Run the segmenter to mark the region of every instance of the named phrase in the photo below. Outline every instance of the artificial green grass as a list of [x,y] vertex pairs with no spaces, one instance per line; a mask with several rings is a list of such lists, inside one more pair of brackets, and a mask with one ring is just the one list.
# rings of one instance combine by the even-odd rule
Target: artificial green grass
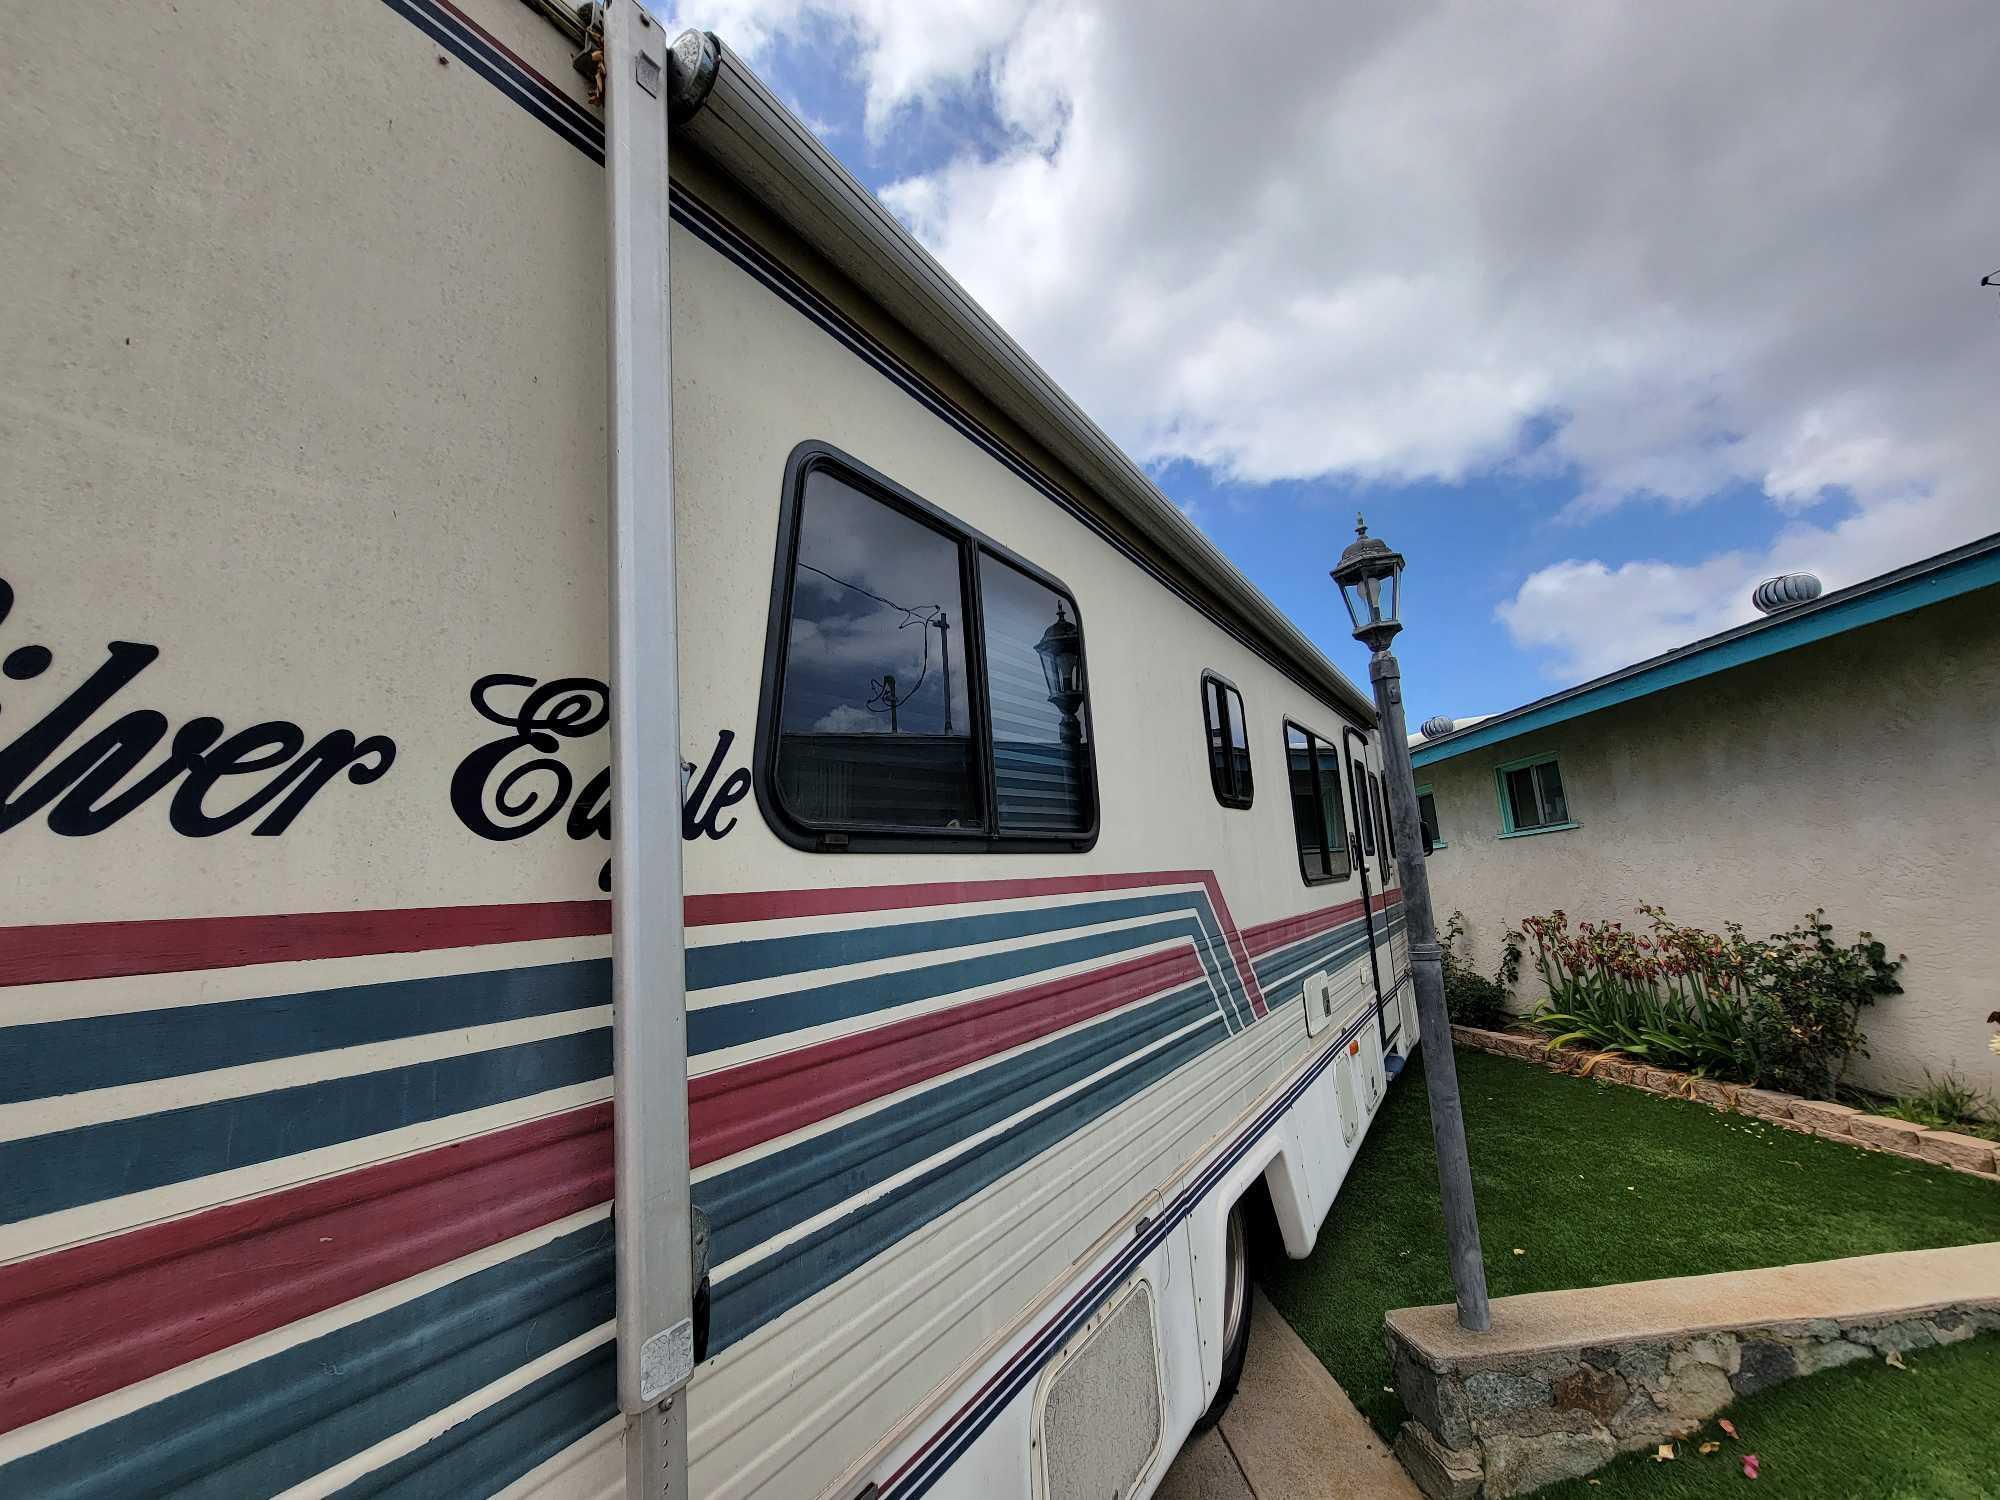
[[[1851,1365],[1787,1383],[1733,1403],[1726,1415],[1738,1433],[1732,1440],[1711,1420],[1695,1438],[1674,1444],[1675,1458],[1659,1462],[1646,1452],[1625,1455],[1593,1476],[1535,1492],[1539,1500],[1595,1500],[1608,1496],[1663,1500],[1729,1494],[1744,1500],[1795,1496],[1812,1500],[1991,1500],[2000,1489],[2000,1338],[1984,1337],[1965,1344],[1907,1354],[1902,1372],[1874,1362]],[[1756,1488],[1747,1490],[1742,1458],[1747,1452],[1760,1460]],[[1718,1452],[1700,1454],[1702,1441],[1719,1442]]]
[[[2000,1239],[2000,1186],[1904,1158],[1873,1153],[1625,1087],[1552,1073],[1526,1063],[1463,1050],[1457,1056],[1490,1293],[1500,1296]],[[1406,1073],[1393,1085],[1307,1261],[1289,1262],[1265,1234],[1258,1273],[1269,1296],[1378,1430],[1391,1437],[1403,1419],[1382,1338],[1383,1317],[1392,1308],[1452,1301],[1420,1049]],[[1984,1426],[1991,1439],[2000,1403],[1988,1364]],[[1916,1446],[1941,1440],[1929,1426],[1903,1439]],[[1873,1441],[1895,1444],[1896,1434],[1882,1427]],[[1960,1356],[1976,1365],[1990,1350]]]

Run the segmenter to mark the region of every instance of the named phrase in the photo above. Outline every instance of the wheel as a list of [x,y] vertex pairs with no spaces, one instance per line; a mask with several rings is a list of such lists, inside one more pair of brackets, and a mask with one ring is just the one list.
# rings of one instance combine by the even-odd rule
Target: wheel
[[1196,1431],[1206,1430],[1220,1419],[1238,1388],[1247,1355],[1251,1326],[1251,1289],[1244,1203],[1239,1200],[1231,1209],[1226,1223],[1223,1307],[1223,1333],[1224,1345],[1220,1383],[1212,1402],[1196,1425]]

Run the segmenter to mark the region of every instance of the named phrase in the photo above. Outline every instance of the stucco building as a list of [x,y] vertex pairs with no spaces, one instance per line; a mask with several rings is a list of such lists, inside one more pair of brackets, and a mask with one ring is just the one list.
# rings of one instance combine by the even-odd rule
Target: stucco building
[[[1900,978],[1906,989],[1863,1014],[1870,1054],[1850,1074],[1865,1086],[1891,1092],[1921,1084],[1926,1068],[2000,1093],[2000,1057],[1988,1049],[2000,992],[1991,934],[2000,917],[2000,533],[1514,709],[1444,730],[1435,720],[1412,752],[1424,807],[1439,840],[1429,866],[1437,913],[1465,913],[1471,961],[1489,975],[1499,959],[1501,934],[1525,915],[1563,907],[1573,919],[1633,919],[1638,902],[1660,903],[1676,921],[1716,929],[1739,920],[1753,936],[1790,927],[1802,914],[1823,906],[1843,941],[1865,928],[1908,958]],[[1517,994],[1524,1006],[1541,997],[1531,949]]]

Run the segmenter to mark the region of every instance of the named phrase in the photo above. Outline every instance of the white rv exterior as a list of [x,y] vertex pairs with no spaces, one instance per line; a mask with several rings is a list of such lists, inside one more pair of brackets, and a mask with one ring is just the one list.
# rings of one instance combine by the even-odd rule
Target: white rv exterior
[[[0,242],[10,285],[0,323],[0,859],[0,1494],[602,1495],[625,1485],[613,1348],[605,135],[569,36],[521,0],[331,0],[264,8],[201,0],[51,10],[9,1],[0,85]],[[683,836],[692,1195],[713,1232],[709,1341],[688,1392],[691,1493],[708,1496],[1147,1494],[1225,1380],[1233,1207],[1262,1185],[1292,1254],[1306,1254],[1415,1028],[1390,861],[1353,766],[1380,769],[1368,702],[1212,552],[728,57],[713,105],[676,134],[671,254],[673,483],[678,600]],[[801,591],[898,609],[902,680],[806,719],[796,669],[836,617]],[[958,594],[898,598],[895,550],[807,554],[821,485],[844,506],[956,550]],[[1042,691],[1020,612],[1046,596],[1081,634],[1079,703]],[[1250,787],[1223,805],[1205,731],[1204,673],[1236,690]],[[853,810],[938,776],[965,810],[887,835]],[[1364,869],[1308,884],[1292,792],[1322,796],[1318,876],[1347,865],[1345,833],[1365,824]],[[1291,725],[1329,746],[1318,772],[1286,749]]]

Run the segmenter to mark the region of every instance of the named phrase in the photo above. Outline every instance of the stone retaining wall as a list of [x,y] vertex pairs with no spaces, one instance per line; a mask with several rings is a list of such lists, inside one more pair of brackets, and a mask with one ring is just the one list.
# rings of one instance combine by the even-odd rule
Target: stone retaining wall
[[1397,1438],[1396,1453],[1422,1489],[1437,1500],[1498,1500],[1591,1472],[1621,1453],[1688,1437],[1735,1399],[1794,1377],[1873,1357],[1901,1356],[2000,1330],[2000,1244],[1495,1299],[1491,1332],[1471,1335],[1458,1328],[1451,1306],[1396,1310],[1384,1322],[1397,1390],[1412,1416]]
[[1929,1129],[1911,1122],[1866,1113],[1849,1106],[1704,1079],[1611,1056],[1574,1049],[1549,1050],[1541,1036],[1453,1026],[1455,1044],[1539,1064],[1557,1071],[1588,1076],[1669,1096],[1696,1100],[1721,1111],[1741,1113],[1787,1128],[1867,1149],[1904,1155],[2000,1182],[2000,1149],[1995,1142],[1957,1132]]

